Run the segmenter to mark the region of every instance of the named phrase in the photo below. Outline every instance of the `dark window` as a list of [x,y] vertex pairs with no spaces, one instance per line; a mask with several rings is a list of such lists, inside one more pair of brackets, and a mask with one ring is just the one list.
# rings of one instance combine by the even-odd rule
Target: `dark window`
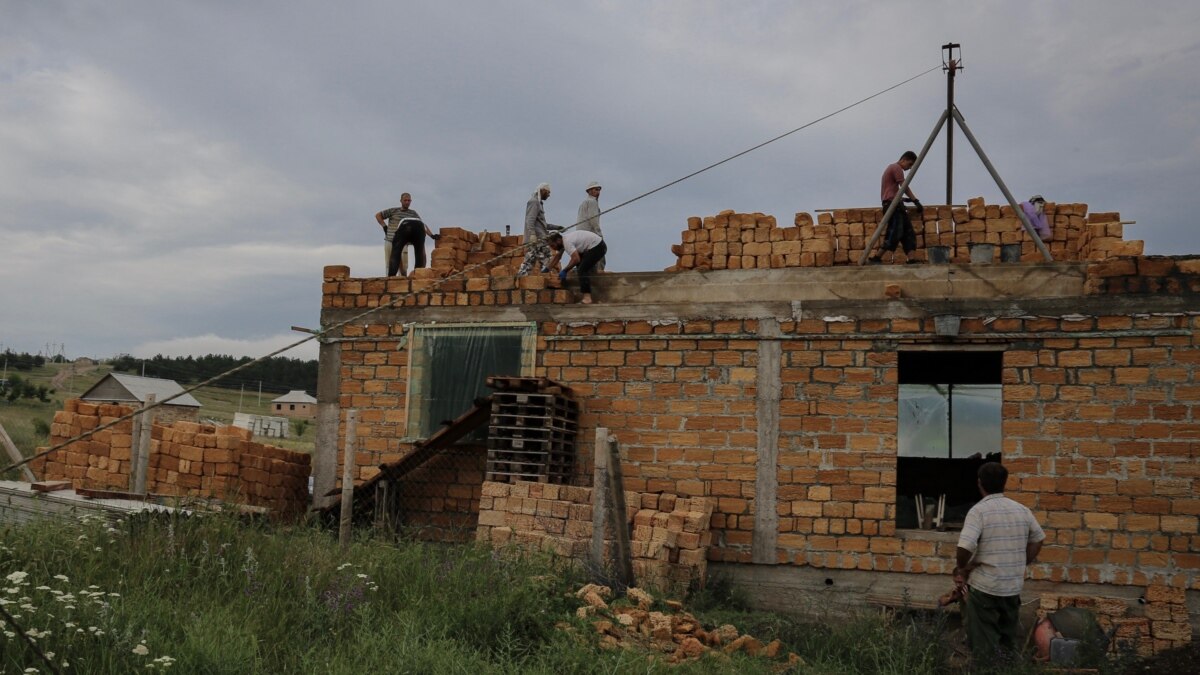
[[1002,352],[961,352],[921,351],[899,353],[899,388],[897,442],[897,526],[903,528],[918,527],[918,504],[936,513],[938,502],[944,498],[945,523],[951,530],[961,525],[967,510],[980,499],[976,483],[976,471],[984,461],[999,461],[1002,442],[1001,431],[1002,388],[1001,384]]
[[[410,352],[410,372],[408,437],[427,438],[445,423],[452,421],[470,409],[476,399],[492,392],[486,385],[486,377],[496,375],[519,375],[532,373],[533,325],[507,326],[490,326],[483,324],[478,326],[445,327],[421,326],[414,330]],[[482,429],[467,440],[480,441],[486,440],[486,430]]]
[[295,409],[295,404],[289,404],[289,410],[294,411]]

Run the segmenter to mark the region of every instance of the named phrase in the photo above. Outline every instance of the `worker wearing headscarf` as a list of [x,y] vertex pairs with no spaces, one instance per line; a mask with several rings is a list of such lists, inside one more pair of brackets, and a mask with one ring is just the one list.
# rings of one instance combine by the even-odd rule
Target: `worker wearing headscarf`
[[1045,210],[1045,199],[1040,195],[1035,195],[1027,201],[1020,204],[1022,210],[1037,233],[1040,238],[1044,241],[1051,239],[1052,233]]
[[518,271],[518,276],[524,276],[534,269],[543,272],[548,271],[552,256],[545,240],[551,230],[558,231],[564,229],[559,226],[548,224],[545,217],[544,200],[549,198],[551,191],[549,183],[540,183],[527,203],[526,209],[524,233],[524,243],[526,247],[526,255]]

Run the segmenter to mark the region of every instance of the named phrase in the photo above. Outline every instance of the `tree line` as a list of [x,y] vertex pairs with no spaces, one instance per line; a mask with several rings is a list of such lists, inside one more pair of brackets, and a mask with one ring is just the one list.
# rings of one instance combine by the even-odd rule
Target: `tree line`
[[43,366],[46,362],[46,358],[39,354],[35,355],[23,352],[18,353],[7,349],[0,356],[0,360],[7,364],[7,369],[12,369],[20,371],[28,371],[34,368]]
[[[174,380],[184,385],[197,383],[253,360],[249,357],[236,358],[228,355],[211,354],[199,357],[165,357],[161,354],[149,359],[140,359],[123,353],[110,361],[115,371]],[[272,357],[245,369],[228,378],[219,381],[215,386],[230,388],[242,387],[257,390],[261,383],[262,391],[285,393],[291,390],[303,390],[311,393],[315,392],[317,379],[318,361],[297,359],[285,357]]]

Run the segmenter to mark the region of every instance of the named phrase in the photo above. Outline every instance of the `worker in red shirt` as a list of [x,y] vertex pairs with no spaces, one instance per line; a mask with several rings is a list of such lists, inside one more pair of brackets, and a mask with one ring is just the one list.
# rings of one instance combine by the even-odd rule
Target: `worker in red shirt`
[[[895,252],[897,245],[902,245],[906,258],[906,262],[910,264],[918,262],[911,255],[916,246],[915,232],[905,207],[902,203],[897,205],[888,223],[887,231],[879,253],[869,259],[872,264],[880,264],[883,251]],[[911,150],[905,152],[897,162],[889,165],[884,171],[881,182],[881,194],[882,206],[885,211],[896,196],[905,178],[905,172],[912,168],[918,156]],[[909,186],[904,192],[917,209],[921,210],[922,206]]]

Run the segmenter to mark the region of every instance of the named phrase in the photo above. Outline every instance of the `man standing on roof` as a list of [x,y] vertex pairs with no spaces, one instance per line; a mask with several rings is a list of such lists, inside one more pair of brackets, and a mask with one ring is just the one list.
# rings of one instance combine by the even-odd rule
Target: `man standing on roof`
[[[600,182],[592,181],[585,189],[587,196],[579,207],[577,217],[577,230],[590,232],[603,237],[600,227],[600,216],[601,210],[597,201],[602,188]],[[602,272],[605,268],[605,259],[601,258],[596,265],[596,270]]]
[[425,267],[424,238],[426,234],[436,241],[441,236],[435,234],[425,225],[416,211],[410,208],[412,199],[410,194],[406,192],[401,195],[401,206],[390,208],[375,214],[376,222],[383,228],[385,235],[384,251],[387,276],[404,275],[407,269],[407,258],[405,247],[409,244],[413,245],[416,258],[416,269]]
[[560,281],[565,283],[569,271],[577,266],[582,296],[581,301],[585,304],[592,304],[591,286],[596,264],[606,255],[607,246],[600,236],[589,231],[573,230],[565,233],[554,232],[548,237],[548,244],[550,249],[568,259],[567,264],[563,266],[559,274]]
[[518,271],[518,276],[524,276],[534,269],[541,272],[548,271],[552,256],[545,240],[551,230],[562,231],[562,227],[546,223],[543,201],[549,198],[551,191],[549,183],[541,183],[527,202],[524,233],[524,244],[526,248],[526,255]]
[[1027,201],[1020,204],[1020,206],[1037,233],[1040,239],[1044,242],[1051,238],[1052,233],[1045,210],[1045,199],[1040,195],[1035,195]]
[[1003,495],[1008,475],[1007,469],[998,462],[988,462],[980,466],[977,475],[978,488],[983,498],[968,511],[957,545],[955,574],[966,577],[968,588],[964,611],[968,639],[973,659],[977,664],[992,663],[998,655],[1014,657],[1021,645],[1018,613],[1021,605],[1020,598],[1027,566],[1035,561],[1041,549],[1045,535],[1029,508]]
[[[915,232],[903,202],[897,205],[889,221],[886,234],[879,253],[869,259],[872,264],[880,264],[883,251],[895,252],[896,246],[902,244],[906,257],[906,264],[918,262],[910,255],[916,248]],[[912,168],[918,156],[911,150],[905,152],[897,162],[889,165],[884,171],[881,182],[881,197],[883,209],[886,210],[899,193],[899,189],[905,178],[905,172]],[[904,192],[919,211],[923,208],[915,196],[910,186]]]

